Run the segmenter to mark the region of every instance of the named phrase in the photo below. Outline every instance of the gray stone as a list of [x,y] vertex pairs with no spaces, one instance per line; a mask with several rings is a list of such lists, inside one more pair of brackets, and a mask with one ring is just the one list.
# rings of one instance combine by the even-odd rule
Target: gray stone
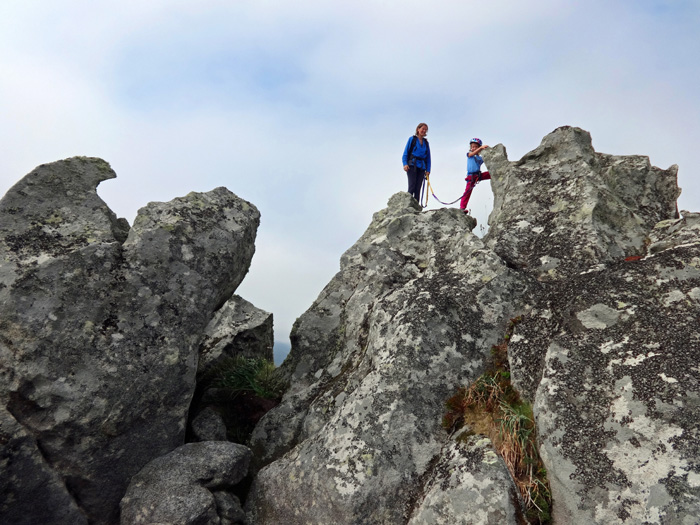
[[239,501],[226,490],[238,484],[247,474],[251,456],[250,450],[240,444],[208,441],[187,444],[147,464],[132,480],[121,503],[121,524],[128,525],[160,523],[174,525],[221,524],[221,513],[225,523],[240,522],[243,516]]
[[[13,431],[0,442],[0,452],[10,466],[34,464],[37,469],[16,476],[17,484],[0,496],[3,502],[12,496],[14,509],[30,509],[43,524],[62,523],[59,512],[45,503],[69,494],[91,523],[114,523],[127,481],[149,461],[183,444],[188,407],[194,390],[198,348],[202,333],[215,311],[227,301],[248,270],[260,215],[254,207],[221,187],[207,193],[193,193],[166,203],[152,203],[141,209],[123,244],[123,225],[96,194],[97,183],[116,176],[105,161],[80,157],[40,166],[14,186],[0,202],[0,403],[16,422],[2,426]],[[56,481],[38,486],[49,470],[66,486],[63,492]],[[18,452],[7,444],[18,440],[28,444]],[[31,452],[32,461],[18,458]]]
[[407,521],[419,495],[416,486],[429,475],[435,458],[450,439],[440,425],[445,400],[461,386],[481,375],[491,348],[503,334],[509,318],[522,308],[529,280],[516,275],[470,231],[473,226],[459,209],[444,209],[422,213],[408,193],[398,193],[391,198],[387,209],[377,213],[362,238],[342,256],[340,271],[306,313],[294,323],[291,354],[281,367],[291,385],[281,404],[266,414],[250,440],[258,460],[269,464],[258,473],[246,505],[254,523],[402,523]]
[[[594,152],[587,132],[566,126],[545,137],[538,148],[512,163],[501,144],[485,152],[496,200],[484,242],[471,233],[475,221],[454,208],[423,212],[406,192],[394,195],[354,246],[342,256],[340,270],[291,330],[292,350],[280,370],[289,385],[281,404],[265,415],[251,437],[255,477],[246,501],[247,519],[231,489],[245,474],[251,454],[228,443],[206,441],[154,462],[135,477],[122,504],[124,523],[377,523],[521,523],[521,502],[505,467],[484,438],[455,438],[440,427],[446,399],[483,373],[493,344],[500,342],[511,317],[522,316],[507,344],[512,381],[523,397],[533,402],[542,455],[552,487],[554,524],[695,524],[700,513],[700,380],[700,213],[676,212],[676,166],[661,171],[642,156],[614,156]],[[256,209],[223,189],[145,207],[131,229],[105,206],[94,191],[98,181],[115,176],[107,164],[97,159],[78,158],[40,167],[14,187],[0,203],[0,521],[11,523],[115,523],[117,504],[129,479],[148,462],[181,444],[202,339],[202,362],[229,354],[268,353],[271,317],[231,294],[248,269],[258,217]],[[216,415],[205,411],[195,420],[200,438],[220,437],[220,426],[207,430]],[[202,406],[217,394],[204,391]]]
[[673,219],[659,222],[649,234],[649,243],[648,252],[652,254],[671,248],[687,244],[693,244],[700,235],[700,213],[692,213],[685,210],[681,212],[682,218],[678,219]]
[[489,218],[490,229],[485,238],[486,244],[512,266],[525,269],[542,280],[555,280],[575,274],[595,265],[645,253],[648,232],[660,221],[677,218],[676,200],[680,193],[677,183],[677,165],[664,170],[651,166],[647,156],[615,156],[594,152],[589,134],[579,128],[564,126],[543,138],[541,145],[516,162],[508,161],[505,148],[501,145],[484,151],[484,157],[492,175],[491,184],[494,194],[494,208]]
[[191,426],[192,432],[196,441],[227,441],[227,431],[226,426],[221,415],[210,407],[205,407],[192,421]]
[[249,523],[240,501],[238,497],[226,491],[213,491],[213,495],[216,502],[218,516],[220,521],[220,525],[246,525]]
[[494,525],[518,525],[525,522],[519,493],[502,460],[493,449],[489,439],[480,437],[471,437],[463,441],[450,442],[440,454],[438,462],[432,470],[429,482],[424,485],[424,493],[407,525],[469,525],[473,524]]
[[273,361],[273,346],[274,342],[273,325],[273,317],[271,313],[261,310],[239,296],[235,295],[217,311],[207,327],[200,348],[200,355],[198,371],[198,378],[223,358],[239,356],[255,358],[263,358],[271,362]]
[[[541,444],[540,450],[551,482],[555,523],[646,523],[650,524],[695,523],[700,515],[700,449],[698,362],[700,358],[700,233],[692,217],[657,226],[655,246],[666,247],[639,260],[620,261],[591,269],[556,285],[518,325],[508,347],[514,384],[535,403],[534,408]],[[669,237],[661,237],[660,231],[668,232]]]
[[465,459],[485,454],[482,442],[448,443],[437,425],[442,401],[459,386],[468,384],[481,372],[489,348],[505,330],[505,321],[516,313],[524,314],[508,344],[511,379],[524,397],[533,401],[542,455],[552,488],[554,523],[695,523],[700,512],[700,489],[697,363],[700,359],[700,241],[700,213],[676,213],[676,166],[661,171],[642,156],[617,157],[594,152],[588,132],[566,126],[545,137],[541,146],[516,163],[509,162],[501,145],[486,153],[496,199],[485,244],[472,236],[451,209],[424,213],[403,193],[392,197],[388,208],[377,214],[364,236],[341,258],[341,270],[292,329],[292,351],[281,367],[291,384],[281,405],[264,416],[250,440],[262,467],[255,480],[246,508],[256,523],[516,523],[521,507],[504,467],[494,462],[494,472]]
[[[50,523],[70,525],[87,524],[87,520],[74,501],[63,480],[43,457],[37,446],[36,440],[24,430],[4,407],[0,407],[0,466],[2,473],[0,477],[0,515],[3,523],[18,525],[34,525],[38,523]],[[51,516],[49,521],[46,516]]]

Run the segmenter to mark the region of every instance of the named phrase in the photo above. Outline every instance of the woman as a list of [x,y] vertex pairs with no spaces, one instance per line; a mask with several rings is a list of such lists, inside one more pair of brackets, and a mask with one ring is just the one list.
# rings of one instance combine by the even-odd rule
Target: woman
[[420,123],[416,129],[415,135],[410,138],[407,143],[402,158],[403,168],[408,176],[408,191],[416,200],[420,202],[420,194],[423,181],[430,174],[431,164],[430,148],[426,137],[428,130],[428,125],[424,123]]

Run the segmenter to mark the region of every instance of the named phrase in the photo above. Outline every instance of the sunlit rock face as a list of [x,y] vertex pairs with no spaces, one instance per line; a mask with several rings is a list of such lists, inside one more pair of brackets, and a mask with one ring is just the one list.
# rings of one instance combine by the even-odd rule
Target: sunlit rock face
[[[456,208],[422,212],[410,195],[402,192],[391,197],[387,208],[377,213],[363,237],[343,255],[339,272],[308,311],[299,318],[292,333],[292,352],[283,367],[291,386],[281,405],[266,414],[253,435],[252,447],[259,463],[270,463],[259,472],[247,503],[254,523],[407,523],[422,523],[425,516],[436,515],[436,501],[453,501],[461,510],[499,517],[501,523],[515,523],[520,510],[514,487],[501,461],[494,461],[478,473],[474,468],[496,455],[451,452],[450,468],[462,468],[498,491],[482,491],[483,499],[465,502],[439,494],[442,474],[440,459],[456,444],[440,424],[445,401],[459,385],[469,383],[482,373],[492,345],[497,343],[509,318],[522,309],[530,280],[517,274],[470,232],[475,222]],[[446,509],[437,514],[451,515]]]
[[183,444],[187,412],[194,388],[199,341],[215,310],[229,298],[246,273],[253,253],[259,214],[255,208],[222,187],[207,193],[193,193],[166,203],[151,203],[140,210],[132,228],[113,214],[95,192],[99,182],[116,176],[107,163],[99,159],[78,157],[38,167],[9,190],[0,203],[0,453],[3,460],[0,519],[4,523],[114,523],[118,518],[118,505],[130,479],[149,461]]

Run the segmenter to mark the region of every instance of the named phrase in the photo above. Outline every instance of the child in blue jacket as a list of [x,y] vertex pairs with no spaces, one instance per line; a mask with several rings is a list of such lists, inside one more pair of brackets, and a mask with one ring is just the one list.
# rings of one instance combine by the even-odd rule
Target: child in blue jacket
[[470,150],[467,154],[467,177],[464,179],[468,182],[460,203],[460,208],[466,213],[468,213],[467,206],[470,197],[475,185],[481,180],[486,180],[490,179],[490,175],[488,171],[480,172],[483,160],[479,153],[490,146],[482,145],[482,141],[478,138],[473,138],[470,142]]

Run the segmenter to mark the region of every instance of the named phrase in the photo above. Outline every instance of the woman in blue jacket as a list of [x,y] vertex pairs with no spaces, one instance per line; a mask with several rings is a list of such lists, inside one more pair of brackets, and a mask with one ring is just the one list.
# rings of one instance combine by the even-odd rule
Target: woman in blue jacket
[[415,135],[410,138],[407,143],[402,158],[403,168],[408,177],[408,191],[416,200],[420,202],[420,194],[422,185],[425,178],[430,175],[431,163],[430,149],[426,137],[428,130],[428,125],[424,123],[420,123],[416,129]]

